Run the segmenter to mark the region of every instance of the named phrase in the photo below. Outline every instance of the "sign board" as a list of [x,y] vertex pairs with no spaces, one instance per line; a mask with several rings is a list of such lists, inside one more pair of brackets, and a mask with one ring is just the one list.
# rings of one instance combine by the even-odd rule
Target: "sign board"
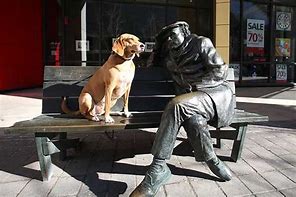
[[145,42],[145,52],[152,52],[155,44],[155,42]]
[[276,30],[285,31],[291,31],[291,27],[292,17],[291,13],[287,12],[276,12]]
[[275,56],[278,57],[290,57],[291,55],[291,39],[289,38],[276,38],[275,41]]
[[76,42],[76,51],[89,51],[89,41],[87,40],[76,40],[75,44]]
[[247,47],[253,47],[264,48],[264,37],[265,21],[263,20],[251,19],[247,19]]
[[276,67],[276,81],[281,82],[286,82],[287,80],[287,65],[285,64],[277,64]]

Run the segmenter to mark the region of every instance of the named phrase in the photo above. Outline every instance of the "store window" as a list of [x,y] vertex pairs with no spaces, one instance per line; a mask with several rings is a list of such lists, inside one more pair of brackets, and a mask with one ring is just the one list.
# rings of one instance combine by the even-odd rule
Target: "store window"
[[296,73],[295,63],[296,49],[296,1],[292,0],[231,0],[230,39],[230,65],[235,69],[236,77],[238,84],[251,85],[261,84],[260,85],[284,83],[287,85],[291,82],[296,81],[295,77]]
[[242,81],[250,81],[264,82],[268,81],[269,73],[270,49],[270,27],[269,12],[267,4],[261,4],[250,2],[244,2],[243,7],[243,34],[242,32],[244,38],[243,43],[243,64],[241,68],[242,70]]
[[147,60],[152,50],[156,33],[164,26],[178,20],[183,20],[189,23],[191,31],[194,33],[207,36],[213,38],[212,25],[212,3],[204,3],[200,7],[198,2],[203,2],[206,0],[190,0],[186,1],[172,0],[126,0],[122,1],[108,0],[99,1],[95,0],[44,0],[46,29],[45,36],[45,49],[46,53],[45,62],[49,65],[72,65],[95,66],[100,65],[107,60],[111,50],[113,39],[123,33],[129,33],[134,34],[140,38],[147,46],[145,52],[141,54],[140,58],[135,58],[135,62],[137,66],[145,66]]

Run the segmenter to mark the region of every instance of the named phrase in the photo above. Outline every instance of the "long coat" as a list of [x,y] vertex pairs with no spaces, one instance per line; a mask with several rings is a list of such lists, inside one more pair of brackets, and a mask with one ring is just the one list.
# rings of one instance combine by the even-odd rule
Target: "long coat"
[[226,126],[230,124],[233,118],[234,114],[235,99],[232,91],[227,81],[226,81],[228,66],[217,52],[210,39],[202,36],[199,36],[192,34],[187,36],[181,46],[177,50],[168,52],[164,50],[165,46],[160,49],[154,51],[154,59],[153,64],[164,64],[169,71],[175,83],[177,95],[194,91],[202,91],[209,95],[213,101],[216,112],[216,119],[211,121],[211,125],[218,127]]

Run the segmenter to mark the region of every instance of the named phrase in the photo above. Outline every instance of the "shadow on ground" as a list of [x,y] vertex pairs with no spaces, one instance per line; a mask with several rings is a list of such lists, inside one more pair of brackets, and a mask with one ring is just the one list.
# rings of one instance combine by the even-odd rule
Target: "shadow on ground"
[[[147,170],[148,165],[136,165],[132,163],[127,163],[117,162],[122,159],[133,158],[137,155],[146,154],[150,154],[150,152],[155,133],[141,130],[128,130],[124,132],[115,132],[113,139],[104,134],[77,134],[68,137],[79,137],[82,141],[82,147],[78,150],[68,150],[69,157],[64,161],[60,161],[58,154],[52,155],[52,161],[55,166],[54,171],[55,176],[62,177],[70,176],[82,182],[94,194],[98,196],[104,195],[117,196],[124,193],[127,188],[127,183],[120,180],[111,180],[101,175],[106,174],[139,175],[143,176]],[[0,161],[0,171],[6,172],[4,177],[2,178],[2,182],[8,181],[17,181],[20,179],[31,179],[42,180],[38,162],[35,144],[33,135],[25,135],[21,136],[9,135],[5,135],[0,140],[0,155],[2,159]],[[220,180],[215,177],[205,173],[169,165],[171,170],[174,175],[178,175],[196,177],[216,181]],[[186,140],[175,147],[174,155],[192,156],[192,150]]]

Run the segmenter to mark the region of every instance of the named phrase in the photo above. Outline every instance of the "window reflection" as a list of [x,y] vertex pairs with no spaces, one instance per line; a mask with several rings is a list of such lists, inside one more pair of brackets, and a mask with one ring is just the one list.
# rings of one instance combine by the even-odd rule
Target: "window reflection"
[[246,62],[242,67],[242,79],[246,81],[251,80],[255,80],[258,82],[267,82],[269,75],[269,71],[270,51],[270,30],[269,13],[267,5],[263,4],[258,4],[251,2],[244,2],[243,7],[244,11],[243,16],[243,34],[244,38],[243,45],[243,61]]
[[93,65],[95,66],[100,65],[106,61],[111,51],[113,39],[124,33],[129,33],[134,34],[140,38],[142,42],[146,43],[148,47],[146,51],[141,54],[140,58],[135,58],[135,62],[137,66],[145,66],[147,59],[150,54],[153,47],[154,37],[159,30],[164,26],[178,20],[183,20],[189,23],[192,32],[212,38],[212,3],[204,3],[202,6],[197,4],[205,1],[203,0],[174,1],[170,0],[126,0],[122,1],[108,0],[101,1],[89,0],[58,0],[56,1],[46,0],[45,7],[47,15],[45,19],[47,24],[46,37],[46,64],[51,65]]

